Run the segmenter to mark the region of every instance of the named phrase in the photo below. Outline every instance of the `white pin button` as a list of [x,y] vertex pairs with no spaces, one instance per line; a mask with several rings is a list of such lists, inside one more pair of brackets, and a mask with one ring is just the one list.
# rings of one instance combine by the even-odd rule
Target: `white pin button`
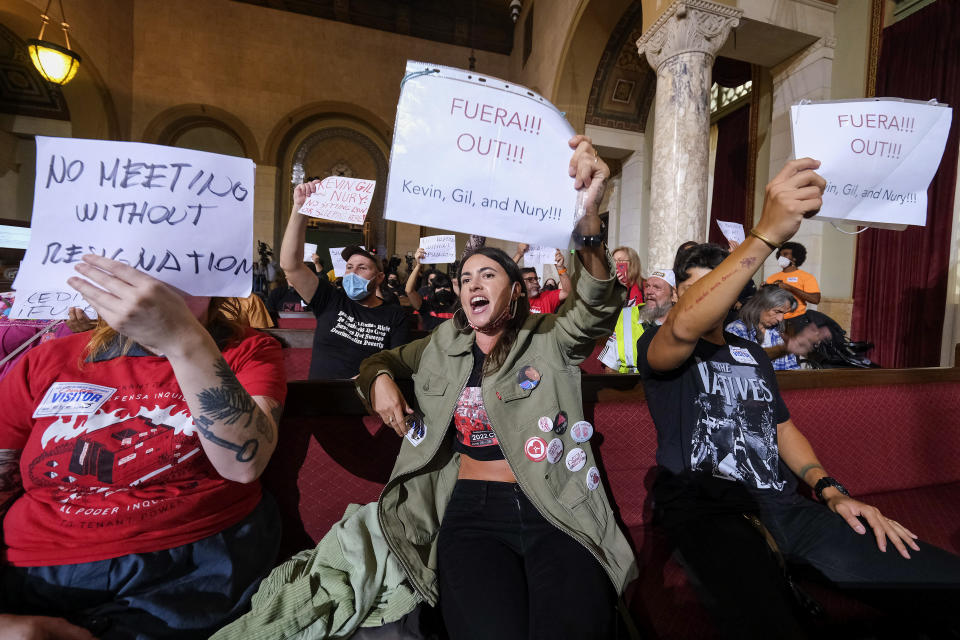
[[597,467],[590,467],[587,472],[586,481],[587,488],[592,491],[597,489],[600,484],[601,479]]
[[578,421],[571,429],[571,436],[574,441],[578,443],[582,443],[588,441],[592,436],[594,432],[593,426],[588,421]]
[[567,454],[565,462],[567,468],[572,472],[576,472],[582,469],[586,463],[587,455],[583,449],[579,448],[574,448]]
[[553,420],[547,416],[542,416],[538,421],[538,426],[541,431],[546,432],[551,432],[553,429]]
[[538,462],[544,460],[547,455],[547,447],[546,443],[542,438],[534,436],[528,439],[525,444],[525,454],[531,461]]
[[559,438],[553,438],[547,446],[547,461],[551,464],[557,463],[563,455],[564,446],[562,440]]

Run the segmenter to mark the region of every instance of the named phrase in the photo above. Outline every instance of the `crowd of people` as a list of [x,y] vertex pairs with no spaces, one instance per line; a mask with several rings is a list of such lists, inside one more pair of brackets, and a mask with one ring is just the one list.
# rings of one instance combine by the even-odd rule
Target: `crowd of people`
[[[303,261],[307,217],[297,213],[320,181],[297,184],[272,289],[264,300],[190,297],[130,266],[99,256],[85,256],[68,283],[97,311],[96,322],[74,311],[63,337],[8,349],[0,395],[0,516],[4,520],[0,638],[206,638],[249,610],[252,595],[273,566],[280,536],[277,506],[258,481],[277,445],[286,384],[280,343],[252,326],[267,327],[283,312],[309,312],[316,318],[310,379],[352,379],[366,407],[403,440],[394,470],[376,505],[375,527],[421,599],[438,606],[450,638],[611,638],[622,628],[617,602],[637,573],[636,558],[605,491],[575,367],[591,357],[612,374],[638,374],[658,436],[655,514],[726,638],[807,637],[762,530],[790,562],[812,566],[841,588],[892,587],[903,611],[923,611],[923,624],[956,624],[950,602],[960,581],[960,558],[919,541],[909,528],[853,497],[821,464],[781,397],[774,370],[794,369],[829,332],[804,316],[821,298],[815,277],[801,270],[807,251],[792,239],[805,215],[817,210],[825,184],[813,159],[791,160],[769,186],[761,217],[742,244],[727,247],[691,241],[678,248],[673,265],[657,265],[645,273],[637,251],[628,245],[606,250],[598,209],[609,170],[586,136],[571,139],[570,189],[585,191],[586,211],[553,259],[558,278],[543,280],[540,268],[520,265],[530,247],[519,243],[513,256],[477,242],[456,262],[453,273],[425,268],[422,249],[414,254],[406,277],[360,245],[343,248],[344,275],[333,279],[318,259]],[[773,251],[782,269],[758,289],[752,279]],[[412,380],[416,403],[401,392],[401,380]],[[799,483],[809,486],[817,501],[799,495]],[[313,598],[343,598],[317,588]],[[894,592],[878,588],[870,596],[878,600]]]

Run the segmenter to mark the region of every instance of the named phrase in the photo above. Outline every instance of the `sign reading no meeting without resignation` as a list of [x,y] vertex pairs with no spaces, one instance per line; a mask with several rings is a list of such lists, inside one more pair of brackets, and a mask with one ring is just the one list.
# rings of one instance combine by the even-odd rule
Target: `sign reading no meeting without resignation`
[[411,61],[407,65],[398,104],[386,201],[385,218],[419,225],[555,247],[566,247],[573,227],[576,195],[567,169],[572,151],[567,143],[575,132],[559,111],[545,99],[526,88],[473,72]]
[[92,312],[82,297],[65,283],[84,254],[92,253],[124,262],[187,293],[200,296],[248,296],[251,290],[254,163],[247,159],[192,150],[137,143],[38,137],[36,180],[30,242],[14,285],[16,293],[12,318],[66,318],[69,306],[78,306]]

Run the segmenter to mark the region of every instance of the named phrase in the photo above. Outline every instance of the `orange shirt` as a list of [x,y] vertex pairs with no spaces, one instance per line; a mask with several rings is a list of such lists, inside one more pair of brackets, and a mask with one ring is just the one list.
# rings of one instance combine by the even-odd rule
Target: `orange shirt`
[[[790,272],[781,272],[774,274],[767,278],[766,283],[771,285],[777,281],[781,281],[806,293],[819,293],[820,291],[817,281],[813,275],[800,269]],[[807,303],[797,297],[798,307],[794,312],[784,315],[785,319],[796,317],[806,312]]]

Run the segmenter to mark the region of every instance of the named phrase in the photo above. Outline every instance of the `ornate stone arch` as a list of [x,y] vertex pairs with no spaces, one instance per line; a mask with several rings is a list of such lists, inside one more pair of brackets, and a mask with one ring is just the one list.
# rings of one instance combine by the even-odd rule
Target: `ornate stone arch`
[[146,142],[161,144],[170,144],[186,131],[198,127],[210,127],[221,130],[234,138],[243,150],[245,156],[256,163],[260,163],[260,155],[255,136],[242,120],[225,110],[213,106],[201,104],[185,104],[167,109],[154,117],[144,130],[142,140]]

